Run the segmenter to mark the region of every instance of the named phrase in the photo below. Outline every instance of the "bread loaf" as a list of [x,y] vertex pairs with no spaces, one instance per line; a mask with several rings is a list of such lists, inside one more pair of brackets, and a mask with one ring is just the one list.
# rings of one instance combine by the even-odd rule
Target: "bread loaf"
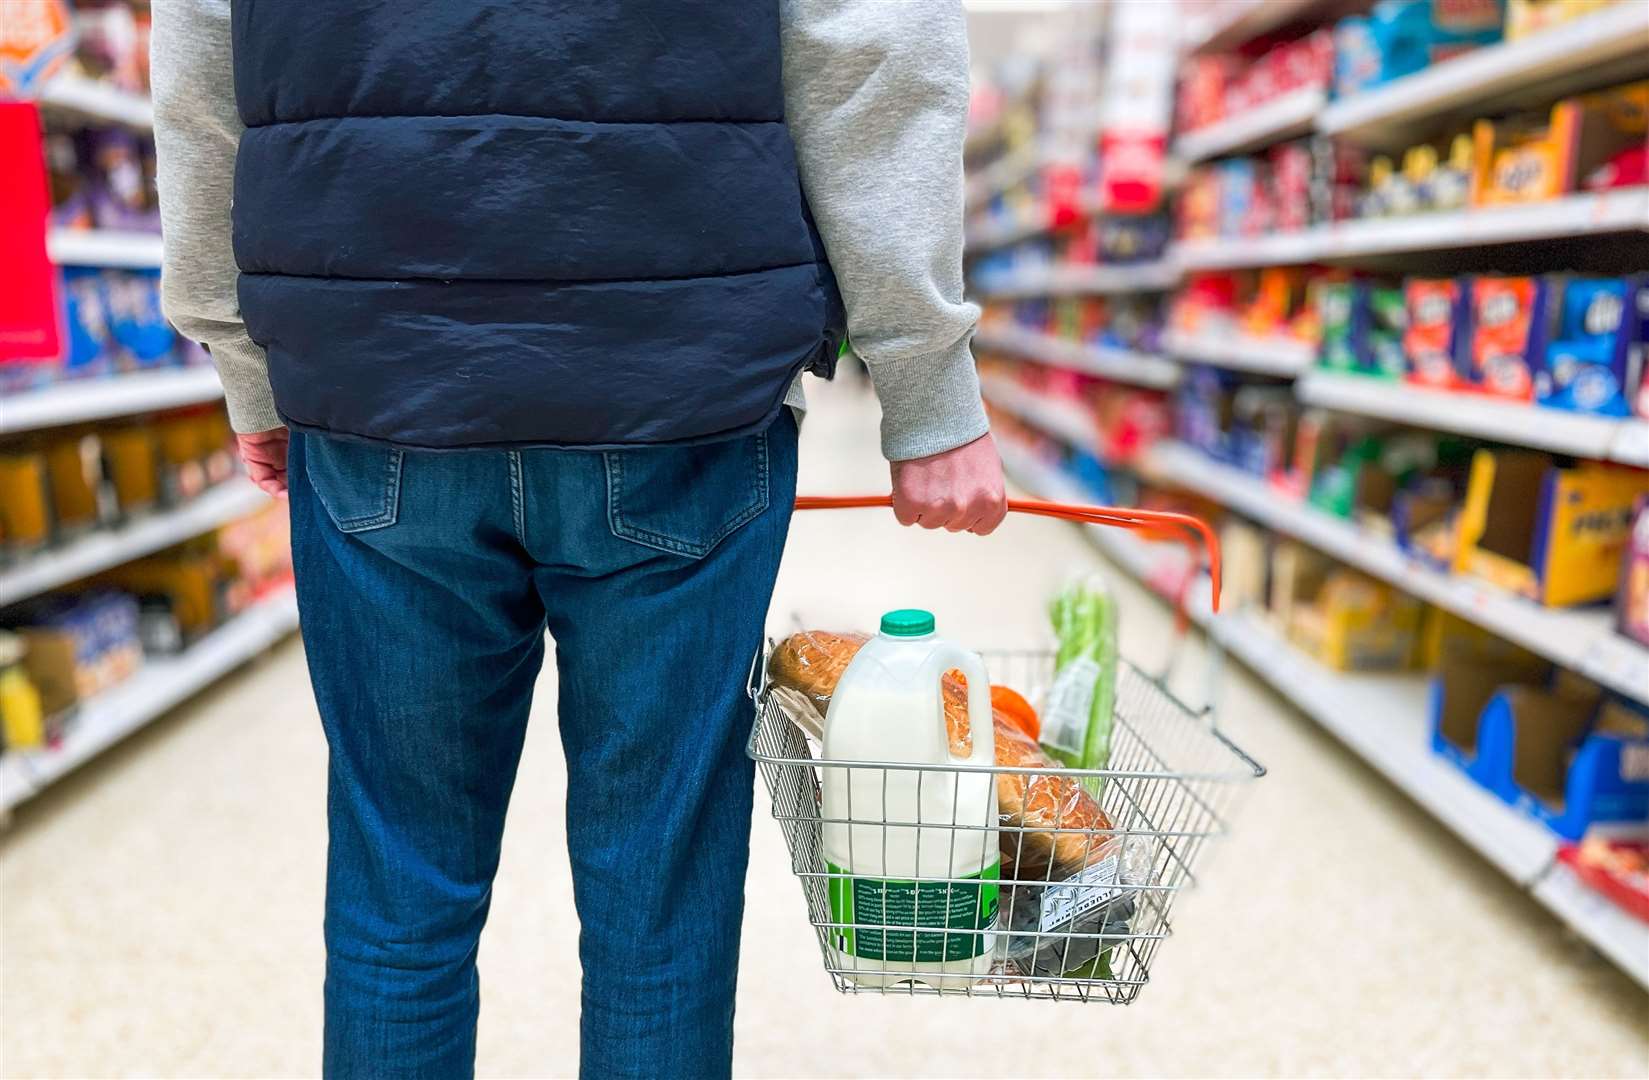
[[860,633],[840,634],[828,631],[810,630],[792,634],[774,648],[768,659],[768,675],[772,682],[799,692],[811,699],[822,715],[827,710],[830,698],[844,670],[862,645],[869,640],[869,635]]
[[[1060,768],[1031,739],[999,713],[994,726],[996,764],[1026,771],[997,774],[999,808],[1003,825],[1027,829],[1023,832],[1001,832],[1004,880],[1061,882],[1102,857],[1102,847],[1113,824],[1095,799],[1076,780],[1060,775],[1038,775],[1038,770]],[[1080,833],[1050,830],[1088,830]]]
[[[1004,880],[1060,882],[1100,858],[1105,835],[1051,830],[1109,830],[1113,824],[1092,796],[1077,781],[1058,775],[1038,775],[1038,771],[1060,767],[1008,717],[993,710],[995,764],[1025,771],[997,774],[997,789],[1001,824],[1009,830],[1000,833]],[[773,683],[805,694],[824,713],[843,671],[869,635],[805,630],[782,641],[769,657],[768,672]],[[941,683],[946,723],[952,752],[959,757],[968,755],[971,745],[966,686],[958,671],[948,672]]]

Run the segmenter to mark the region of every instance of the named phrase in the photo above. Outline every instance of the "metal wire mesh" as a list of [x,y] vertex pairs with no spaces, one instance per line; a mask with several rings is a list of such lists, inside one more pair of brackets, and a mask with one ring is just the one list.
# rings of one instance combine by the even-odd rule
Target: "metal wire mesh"
[[[1195,884],[1194,868],[1207,840],[1225,832],[1236,793],[1265,770],[1218,731],[1207,714],[1192,713],[1155,680],[1125,661],[1119,663],[1111,757],[1105,770],[824,761],[765,688],[755,689],[756,718],[747,750],[759,765],[806,901],[826,969],[839,990],[850,993],[955,994],[1130,1003],[1146,983],[1157,948],[1171,934],[1170,910],[1179,892]],[[1036,694],[1053,676],[1051,652],[985,653],[992,681]],[[887,851],[916,845],[916,866],[944,865],[942,872],[901,873],[897,882],[872,881],[834,865],[825,858],[826,832],[856,850],[848,865],[894,868]],[[843,771],[846,813],[826,818],[823,794],[831,770]],[[984,847],[1000,846],[1000,878],[994,882],[956,867],[980,864]],[[1026,807],[1025,814],[995,816],[1000,801]],[[1077,813],[1077,785],[1090,797],[1088,814]],[[901,797],[914,772],[916,799]],[[949,816],[933,815],[934,806],[949,807]],[[1053,814],[1030,814],[1032,802]],[[1091,815],[1094,800],[1104,816]]]

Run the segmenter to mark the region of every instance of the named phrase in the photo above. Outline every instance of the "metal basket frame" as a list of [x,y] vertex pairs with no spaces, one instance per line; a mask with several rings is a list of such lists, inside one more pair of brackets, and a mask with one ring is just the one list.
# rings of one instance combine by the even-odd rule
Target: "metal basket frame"
[[[1232,800],[1245,781],[1264,775],[1264,768],[1220,731],[1208,706],[1195,712],[1176,699],[1163,682],[1122,659],[1119,663],[1111,758],[1107,769],[1019,769],[1007,766],[823,760],[769,692],[762,662],[750,685],[755,716],[747,749],[760,768],[802,888],[826,969],[841,992],[1016,997],[1130,1003],[1147,982],[1155,951],[1171,932],[1170,909],[1179,892],[1197,882],[1193,870],[1206,840],[1227,831]],[[917,771],[919,793],[924,783],[960,783],[964,774],[1017,775],[1028,786],[1063,779],[1096,792],[1112,828],[1067,827],[1058,816],[1048,827],[1000,824],[990,831],[1013,838],[1014,870],[1003,867],[1001,910],[994,930],[889,921],[885,900],[880,921],[835,921],[828,890],[850,875],[829,870],[822,854],[825,825],[845,825],[849,838],[866,827],[887,830],[914,829],[919,854],[923,835],[946,834],[951,845],[981,827],[957,822],[886,820],[887,775],[896,771]],[[960,977],[936,967],[888,974],[887,968],[835,949],[832,938],[868,930],[886,935],[909,934],[913,945],[937,936],[940,955],[948,958],[956,935],[989,935],[996,957],[988,974]],[[1042,877],[1020,872],[1028,839],[1050,844],[1055,837],[1081,837],[1084,869],[1096,866],[1095,849],[1150,869],[1138,880],[1087,878],[1089,868],[1071,882],[1054,878],[1051,858]],[[846,818],[826,819],[822,813],[823,774],[830,769],[868,770],[882,774],[883,806],[855,813],[850,796]],[[983,653],[993,679],[1035,695],[1053,675],[1053,654],[1032,649]],[[1051,897],[1078,909],[1091,902],[1102,922],[1086,928],[1016,929],[1016,905],[1035,904],[1040,919]],[[977,888],[975,879],[935,875],[913,877],[918,898],[924,885],[942,889],[947,912],[956,887]],[[1125,924],[1112,925],[1111,912],[1131,910]]]
[[[1265,770],[1217,729],[1210,705],[1193,713],[1164,684],[1123,659],[1119,661],[1110,757],[1105,769],[1021,769],[1010,766],[825,760],[813,754],[805,736],[778,705],[765,682],[765,657],[756,656],[749,682],[755,717],[747,749],[762,773],[802,888],[827,972],[842,992],[984,995],[1130,1003],[1145,985],[1157,947],[1171,934],[1169,911],[1178,892],[1196,882],[1192,869],[1206,840],[1226,831],[1232,795]],[[880,830],[884,870],[888,832],[901,828],[915,831],[915,863],[921,868],[921,837],[936,830],[949,838],[946,862],[954,871],[957,836],[1010,837],[1011,873],[992,886],[977,878],[930,874],[891,882],[879,879],[881,910],[877,922],[836,920],[829,899],[833,887],[855,897],[866,877],[828,869],[823,856],[825,826],[845,828],[852,863],[853,838],[860,829]],[[1150,537],[1178,539],[1207,550],[1211,608],[1219,609],[1221,563],[1218,537],[1203,520],[1173,512],[1009,499],[1009,511],[1135,531]],[[980,826],[922,819],[922,785],[950,781],[954,809],[965,777],[983,774],[995,779],[977,787],[995,811],[1003,778],[1020,785],[1022,807],[1032,803],[1032,793],[1056,795],[1054,820]],[[1054,675],[1052,653],[1012,650],[984,655],[997,680],[1034,696]],[[887,777],[898,771],[918,772],[915,822],[889,818]],[[892,496],[798,496],[796,510],[891,507]],[[822,815],[823,773],[847,769],[847,817],[827,820]],[[1062,818],[1077,786],[1098,799],[1109,827],[1083,827]],[[852,800],[854,770],[881,775],[881,808],[856,817]],[[831,945],[868,930],[881,954],[881,967],[862,965],[862,948],[843,951]],[[943,923],[923,923],[922,887],[941,888]],[[894,885],[910,885],[909,913],[892,920],[887,898]],[[958,939],[960,976],[954,968],[922,968],[924,943],[945,963]],[[975,896],[966,929],[951,925],[952,902]],[[993,908],[994,921],[979,927],[987,893],[997,902],[1007,892],[1007,912]],[[1081,838],[1081,857],[1056,856],[1061,840]],[[1039,878],[1026,861],[1027,844],[1047,861]],[[1189,576],[1175,599],[1182,635]],[[1030,904],[1036,907],[1034,930],[1015,923]],[[909,960],[887,956],[894,937]]]

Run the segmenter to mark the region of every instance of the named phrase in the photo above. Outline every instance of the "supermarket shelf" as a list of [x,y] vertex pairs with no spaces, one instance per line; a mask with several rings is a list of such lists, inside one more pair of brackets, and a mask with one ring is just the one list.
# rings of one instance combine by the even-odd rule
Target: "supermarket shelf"
[[1259,338],[1232,332],[1190,334],[1182,332],[1167,332],[1162,340],[1165,352],[1182,359],[1235,370],[1290,377],[1301,374],[1315,363],[1315,347],[1309,343],[1287,338]]
[[1614,631],[1609,613],[1601,610],[1549,608],[1470,577],[1441,572],[1412,558],[1392,542],[1278,492],[1267,483],[1240,470],[1214,461],[1184,444],[1162,442],[1152,449],[1149,458],[1151,473],[1228,506],[1254,520],[1308,544],[1344,562],[1636,700],[1649,703],[1649,650]]
[[1536,884],[1533,891],[1536,898],[1559,916],[1584,939],[1643,986],[1649,989],[1649,925],[1637,919],[1581,881],[1568,866],[1558,863]]
[[208,366],[159,370],[61,383],[42,389],[0,397],[0,435],[92,420],[139,413],[220,399],[223,391],[215,370]]
[[1390,420],[1413,426],[1453,432],[1506,443],[1589,458],[1637,464],[1649,455],[1649,424],[1591,415],[1485,396],[1444,391],[1376,378],[1319,371],[1308,373],[1296,383],[1296,393],[1305,403]]
[[986,401],[1016,416],[1025,422],[1072,446],[1094,454],[1097,444],[1097,431],[1091,415],[1075,401],[1064,401],[1023,388],[1010,380],[999,376],[981,377],[981,392]]
[[1332,230],[1327,255],[1337,258],[1497,244],[1539,241],[1575,236],[1649,230],[1649,186],[1573,195],[1541,203],[1395,218],[1345,222]]
[[80,705],[61,744],[52,748],[0,754],[0,815],[43,790],[58,779],[265,650],[295,629],[299,621],[294,593],[288,590],[256,603],[175,657],[150,659],[130,678]]
[[1304,264],[1327,257],[1331,230],[1325,226],[1317,226],[1310,229],[1269,233],[1257,237],[1223,238],[1182,241],[1170,247],[1171,254],[1186,270],[1202,270]]
[[52,229],[48,235],[48,255],[57,265],[148,269],[159,268],[162,263],[162,243],[159,234],[105,230]]
[[0,572],[0,606],[10,604],[192,538],[264,506],[269,497],[241,476],[217,485],[177,509],[153,513],[116,528],[94,531],[61,547],[50,548]]
[[1442,119],[1499,111],[1513,95],[1518,102],[1556,99],[1577,86],[1599,84],[1649,73],[1649,6],[1638,0],[1628,0],[1519,40],[1477,49],[1369,91],[1342,99],[1322,111],[1317,126],[1319,131],[1385,147],[1406,144],[1428,133]]
[[1171,253],[1187,270],[1298,264],[1322,260],[1551,240],[1565,237],[1649,230],[1649,186],[1594,193],[1582,193],[1540,203],[1344,222],[1260,237],[1193,241],[1177,244]]
[[39,104],[49,113],[59,114],[94,124],[115,124],[140,130],[151,130],[154,122],[153,104],[147,96],[113,87],[106,83],[71,74],[56,76],[47,83],[39,99]]
[[986,276],[975,275],[974,286],[982,295],[1004,298],[1060,295],[1111,294],[1168,290],[1178,283],[1180,275],[1179,267],[1167,259],[1154,262],[1129,264],[1078,265],[1059,264]]
[[1228,650],[1516,882],[1530,886],[1551,864],[1556,855],[1557,837],[1538,822],[1515,811],[1430,749],[1428,679],[1416,674],[1380,675],[1339,672],[1325,667],[1281,636],[1270,623],[1253,614],[1238,614],[1210,623],[1212,635]]
[[1322,0],[1224,0],[1187,24],[1183,44],[1185,51],[1193,53],[1229,49],[1275,28],[1309,15],[1312,8],[1324,5]]
[[1176,384],[1182,372],[1180,366],[1155,355],[1124,349],[1081,343],[1013,325],[986,325],[978,331],[974,340],[979,347],[1014,353],[1047,364],[1074,370],[1115,381],[1164,390]]
[[1611,451],[1611,458],[1619,462],[1649,469],[1649,420],[1638,419],[1623,422],[1615,444]]
[[[1524,887],[1571,928],[1640,983],[1649,988],[1649,928],[1576,879],[1567,867],[1555,861],[1557,839],[1547,829],[1503,804],[1429,749],[1427,684],[1423,676],[1348,674],[1327,669],[1282,638],[1270,624],[1251,614],[1210,615],[1205,592],[1193,592],[1190,616],[1226,649],[1512,879]],[[1080,502],[1086,499],[1078,483],[1009,440],[998,442],[1006,468],[1019,485],[1044,498]],[[1115,563],[1159,593],[1160,567],[1175,553],[1118,531],[1089,526],[1086,533]]]
[[1327,93],[1320,87],[1303,87],[1216,123],[1181,135],[1173,143],[1173,153],[1176,158],[1190,162],[1257,149],[1311,131],[1317,116],[1327,104]]

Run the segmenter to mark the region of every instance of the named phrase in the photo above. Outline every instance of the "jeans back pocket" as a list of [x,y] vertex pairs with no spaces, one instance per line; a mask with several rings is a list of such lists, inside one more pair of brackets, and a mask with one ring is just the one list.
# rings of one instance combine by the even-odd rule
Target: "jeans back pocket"
[[703,558],[724,538],[762,513],[769,506],[769,468],[767,431],[750,436],[697,446],[635,448],[605,452],[609,525],[614,536],[688,558]]
[[341,532],[355,533],[388,527],[397,521],[404,451],[393,447],[311,434],[304,434],[304,461],[306,476],[332,521]]

